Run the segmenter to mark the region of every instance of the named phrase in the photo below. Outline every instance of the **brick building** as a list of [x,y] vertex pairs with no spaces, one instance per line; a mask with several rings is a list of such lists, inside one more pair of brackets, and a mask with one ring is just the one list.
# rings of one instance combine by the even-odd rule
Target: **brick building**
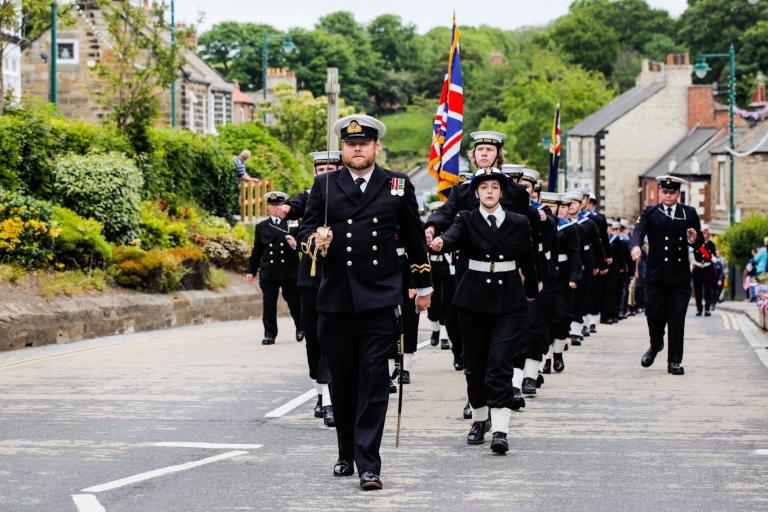
[[[114,58],[112,44],[103,14],[96,2],[89,0],[73,5],[74,24],[59,29],[57,40],[58,94],[58,110],[68,117],[94,122],[102,121],[110,113],[107,107],[96,102],[94,96],[104,92],[104,84],[95,72],[97,64],[108,58]],[[186,62],[176,84],[176,125],[198,133],[216,133],[217,127],[233,123],[233,86],[193,52],[187,50],[185,54]],[[47,30],[23,49],[22,84],[25,95],[48,99],[50,87],[49,67],[50,43],[50,30]],[[171,91],[164,91],[161,97],[161,112],[160,123],[169,125],[171,113]]]

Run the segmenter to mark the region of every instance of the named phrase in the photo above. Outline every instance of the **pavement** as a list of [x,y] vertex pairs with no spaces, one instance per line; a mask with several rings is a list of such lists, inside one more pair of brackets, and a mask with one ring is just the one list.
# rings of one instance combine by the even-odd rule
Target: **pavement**
[[599,332],[565,353],[565,372],[546,376],[545,384],[521,412],[513,414],[509,455],[496,456],[485,446],[468,446],[464,439],[471,423],[460,418],[466,392],[462,373],[453,371],[451,352],[427,345],[418,351],[410,385],[405,386],[401,446],[394,447],[396,395],[392,397],[382,448],[384,491],[360,493],[357,478],[334,478],[331,473],[336,456],[335,432],[313,417],[314,393],[307,375],[304,343],[295,342],[290,321],[282,318],[276,345],[262,347],[259,321],[225,322],[0,353],[0,512],[47,511],[162,511],[334,510],[695,511],[768,511],[768,368],[757,350],[768,346],[768,337],[741,315],[718,310],[712,317],[693,317],[690,308],[686,330],[685,377],[667,375],[663,352],[649,370],[638,364],[648,342],[644,317],[633,317],[616,325],[598,327]]

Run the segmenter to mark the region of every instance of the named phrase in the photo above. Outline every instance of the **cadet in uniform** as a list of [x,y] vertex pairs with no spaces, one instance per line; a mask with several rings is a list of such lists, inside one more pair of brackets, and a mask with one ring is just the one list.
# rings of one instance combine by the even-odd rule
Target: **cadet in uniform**
[[459,320],[465,343],[465,373],[473,423],[467,438],[468,444],[483,444],[485,433],[492,431],[491,449],[496,453],[504,453],[509,450],[507,438],[513,398],[512,382],[514,357],[525,349],[527,300],[534,300],[540,288],[535,266],[535,257],[530,238],[530,227],[526,217],[505,209],[499,204],[507,179],[498,169],[479,169],[471,181],[471,190],[478,197],[481,207],[459,212],[449,230],[433,240],[431,246],[434,251],[448,251],[459,247],[468,259],[468,267],[457,287],[455,302],[459,308]]
[[697,312],[695,316],[701,316],[703,311],[705,316],[710,316],[714,297],[714,290],[716,287],[717,273],[713,264],[713,258],[716,258],[716,247],[714,243],[710,238],[709,225],[702,225],[702,232],[704,240],[703,245],[693,252],[694,259],[692,273],[694,293]]
[[[316,306],[318,289],[321,277],[322,266],[317,266],[315,277],[311,276],[311,258],[305,255],[301,259],[299,264],[298,285],[301,309],[302,328],[305,334],[307,358],[310,378],[313,382],[318,396],[314,411],[315,417],[322,418],[326,426],[334,426],[334,419],[329,387],[330,375],[327,359],[318,342],[317,333],[318,314]],[[313,172],[314,176],[328,172],[336,171],[341,163],[341,151],[320,151],[310,153],[313,163]],[[280,207],[288,219],[300,219],[304,216],[307,202],[309,197],[309,190],[305,190],[287,204]]]
[[[417,290],[416,309],[428,309],[432,290],[428,256],[413,186],[407,176],[379,167],[375,162],[379,138],[384,136],[386,128],[378,119],[363,115],[351,115],[338,120],[333,128],[342,141],[342,158],[344,165],[339,171],[317,176],[310,194],[299,237],[307,251],[321,258],[323,269],[317,301],[319,341],[327,356],[331,372],[331,390],[337,434],[339,456],[333,471],[334,476],[352,476],[356,463],[362,490],[382,489],[380,447],[388,403],[390,378],[387,363],[397,331],[396,306],[403,302],[403,281],[397,247],[405,247],[410,259],[412,282]],[[332,232],[326,237],[317,229],[327,224]]]
[[[431,346],[441,345],[441,349],[446,350],[451,348],[449,341],[451,337],[448,330],[449,319],[448,314],[455,290],[453,279],[455,268],[451,263],[451,255],[435,252],[430,249],[429,254],[432,270],[432,279],[434,291],[431,305],[428,311],[428,318],[431,323]],[[444,204],[440,201],[433,201],[428,206],[430,213],[434,212]]]
[[588,313],[585,319],[583,332],[584,336],[597,332],[596,325],[600,318],[602,309],[604,292],[606,284],[606,276],[611,263],[611,255],[609,247],[608,224],[606,217],[596,209],[597,203],[597,199],[593,194],[585,193],[582,203],[583,211],[597,226],[600,239],[605,257],[604,265],[600,265],[601,270],[594,277],[594,283],[592,287],[589,302],[590,303]]
[[685,180],[669,175],[656,177],[659,186],[661,203],[655,206],[648,206],[641,214],[632,237],[632,258],[637,262],[641,257],[641,244],[647,234],[649,247],[645,283],[646,314],[651,347],[641,356],[642,367],[651,367],[657,354],[663,349],[665,328],[668,328],[668,374],[683,375],[685,370],[681,365],[683,355],[685,315],[690,297],[690,269],[688,257],[688,248],[699,249],[703,243],[699,218],[694,208],[679,203],[681,184],[687,184]]
[[629,273],[631,264],[628,243],[620,237],[620,222],[615,221],[611,223],[610,231],[609,246],[610,256],[608,260],[611,261],[608,271],[605,277],[603,317],[606,324],[612,324],[618,322],[619,312],[621,308],[622,296],[624,280]]
[[274,344],[278,332],[277,319],[277,305],[278,295],[281,289],[283,297],[287,303],[296,327],[296,341],[302,341],[304,336],[300,321],[300,310],[297,287],[298,255],[296,248],[296,223],[281,218],[280,206],[287,200],[288,195],[282,192],[275,191],[265,194],[264,198],[268,205],[269,217],[256,225],[254,246],[248,265],[246,280],[251,283],[258,271],[259,283],[262,293],[264,336],[262,344],[267,345]]

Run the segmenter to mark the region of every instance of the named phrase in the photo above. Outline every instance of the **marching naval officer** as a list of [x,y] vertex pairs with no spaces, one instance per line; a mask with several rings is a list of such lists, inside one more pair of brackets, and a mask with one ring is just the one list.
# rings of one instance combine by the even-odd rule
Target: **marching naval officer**
[[[343,167],[337,172],[323,174],[315,178],[298,238],[307,250],[320,257],[323,267],[317,302],[319,340],[327,356],[331,373],[331,393],[336,424],[339,456],[333,471],[334,476],[352,476],[356,463],[362,490],[382,489],[380,448],[388,402],[390,378],[387,366],[387,358],[398,335],[395,309],[403,300],[403,281],[397,247],[405,247],[411,262],[410,269],[412,282],[417,291],[416,309],[427,310],[432,292],[429,261],[413,186],[407,176],[379,167],[375,162],[379,138],[384,136],[387,128],[377,119],[363,115],[352,115],[335,122],[334,130],[341,138]],[[332,229],[327,237],[317,230],[325,225]]]
[[298,257],[296,239],[296,226],[290,223],[279,210],[289,196],[283,192],[273,191],[264,195],[270,217],[255,225],[255,240],[246,275],[247,282],[251,283],[258,272],[259,284],[262,291],[264,338],[261,344],[268,345],[274,344],[278,332],[277,323],[277,307],[278,295],[281,289],[284,298],[287,303],[296,327],[296,341],[302,341],[304,336],[300,322],[300,310],[297,287]]
[[696,250],[703,244],[699,217],[693,207],[679,203],[681,184],[687,184],[685,180],[669,175],[656,177],[659,187],[661,204],[646,207],[639,218],[631,240],[632,257],[636,262],[641,258],[641,243],[647,235],[649,247],[645,284],[646,313],[651,347],[641,356],[642,367],[651,367],[657,354],[664,348],[664,329],[668,327],[668,374],[683,375],[685,371],[681,365],[683,355],[685,315],[690,298],[690,286],[691,276],[688,255],[689,246]]
[[467,437],[468,444],[483,444],[486,432],[492,431],[491,450],[500,455],[509,450],[507,438],[514,397],[512,381],[515,357],[525,349],[527,334],[527,302],[535,299],[541,287],[537,274],[535,257],[527,217],[504,209],[499,202],[508,179],[497,168],[479,169],[470,183],[471,188],[480,202],[480,207],[459,212],[449,230],[433,240],[430,247],[436,251],[448,251],[459,248],[468,256],[468,266],[459,283],[454,301],[459,309],[459,323],[465,341],[464,356],[467,391],[472,409],[473,424]]

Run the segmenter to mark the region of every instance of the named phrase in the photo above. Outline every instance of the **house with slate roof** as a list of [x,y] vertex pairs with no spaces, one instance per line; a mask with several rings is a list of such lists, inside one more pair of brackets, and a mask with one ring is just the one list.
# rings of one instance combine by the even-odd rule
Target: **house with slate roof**
[[654,63],[644,60],[634,87],[616,98],[603,108],[589,116],[568,131],[567,149],[568,175],[568,188],[582,188],[596,195],[602,212],[614,217],[637,218],[640,207],[638,200],[639,185],[638,178],[667,152],[672,144],[684,137],[688,131],[688,89],[692,82],[692,68],[688,54],[669,54],[666,63]]

